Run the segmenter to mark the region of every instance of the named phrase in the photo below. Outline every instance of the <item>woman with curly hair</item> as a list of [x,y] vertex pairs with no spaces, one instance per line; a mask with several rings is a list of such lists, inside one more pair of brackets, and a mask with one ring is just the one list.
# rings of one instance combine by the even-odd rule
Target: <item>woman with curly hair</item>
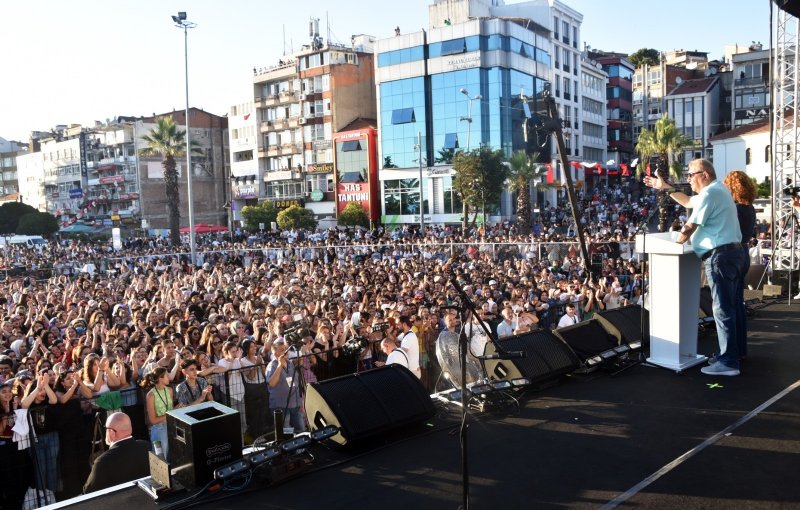
[[736,205],[737,214],[742,238],[741,243],[746,255],[746,262],[743,271],[739,276],[737,288],[738,322],[736,340],[741,358],[745,357],[747,353],[747,316],[744,303],[744,290],[746,276],[750,266],[749,245],[755,234],[756,214],[753,203],[757,195],[757,189],[754,181],[744,171],[736,170],[731,172],[724,178],[723,183],[730,191]]

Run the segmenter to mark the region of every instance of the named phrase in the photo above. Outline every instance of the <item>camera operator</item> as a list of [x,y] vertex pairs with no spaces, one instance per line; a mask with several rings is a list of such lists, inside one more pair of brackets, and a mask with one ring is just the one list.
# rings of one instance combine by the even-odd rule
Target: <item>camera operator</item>
[[284,410],[284,427],[288,421],[294,429],[294,433],[306,431],[305,420],[302,411],[302,401],[299,389],[299,383],[293,380],[297,373],[294,362],[289,363],[289,356],[288,347],[285,341],[279,339],[272,344],[272,360],[267,367],[266,377],[270,387],[269,396],[269,405],[271,413],[278,409]]

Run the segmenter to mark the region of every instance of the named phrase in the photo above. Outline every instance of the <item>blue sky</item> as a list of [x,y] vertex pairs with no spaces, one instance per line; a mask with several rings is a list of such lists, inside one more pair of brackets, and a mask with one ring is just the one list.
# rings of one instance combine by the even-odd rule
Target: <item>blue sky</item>
[[[223,116],[231,105],[252,99],[252,68],[273,65],[282,54],[307,42],[309,17],[319,17],[322,37],[327,38],[326,17],[333,41],[348,44],[352,34],[366,33],[381,38],[391,36],[396,25],[405,33],[427,28],[427,7],[432,0],[406,0],[399,2],[352,0],[299,0],[280,2],[273,0],[83,0],[66,2],[59,0],[5,0],[0,4],[2,63],[0,78],[0,138],[26,140],[31,130],[48,130],[57,124],[90,123],[119,115],[146,115],[184,108],[183,32],[173,26],[169,16],[183,10],[198,26],[189,32],[190,104]],[[566,4],[583,13],[582,40],[594,48],[630,52],[642,47],[709,51],[712,58],[721,58],[725,44],[759,42],[769,46],[769,1],[683,0],[565,0]]]

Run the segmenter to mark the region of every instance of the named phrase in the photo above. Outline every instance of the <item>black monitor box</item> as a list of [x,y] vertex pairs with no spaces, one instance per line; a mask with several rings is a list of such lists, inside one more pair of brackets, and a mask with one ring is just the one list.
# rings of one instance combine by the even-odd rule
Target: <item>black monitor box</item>
[[172,410],[167,413],[168,445],[168,459],[173,471],[173,477],[186,487],[202,487],[212,480],[215,469],[242,458],[241,418],[239,412],[216,402],[205,402],[200,404]]

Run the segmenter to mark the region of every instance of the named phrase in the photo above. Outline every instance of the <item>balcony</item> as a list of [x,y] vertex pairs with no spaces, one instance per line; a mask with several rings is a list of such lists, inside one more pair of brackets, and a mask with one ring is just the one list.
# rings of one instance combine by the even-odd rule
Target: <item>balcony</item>
[[259,126],[260,130],[260,132],[264,132],[269,131],[273,129],[273,122],[268,120],[266,121],[262,121]]
[[734,87],[743,87],[766,86],[767,84],[767,78],[762,76],[760,77],[742,78],[734,80]]

